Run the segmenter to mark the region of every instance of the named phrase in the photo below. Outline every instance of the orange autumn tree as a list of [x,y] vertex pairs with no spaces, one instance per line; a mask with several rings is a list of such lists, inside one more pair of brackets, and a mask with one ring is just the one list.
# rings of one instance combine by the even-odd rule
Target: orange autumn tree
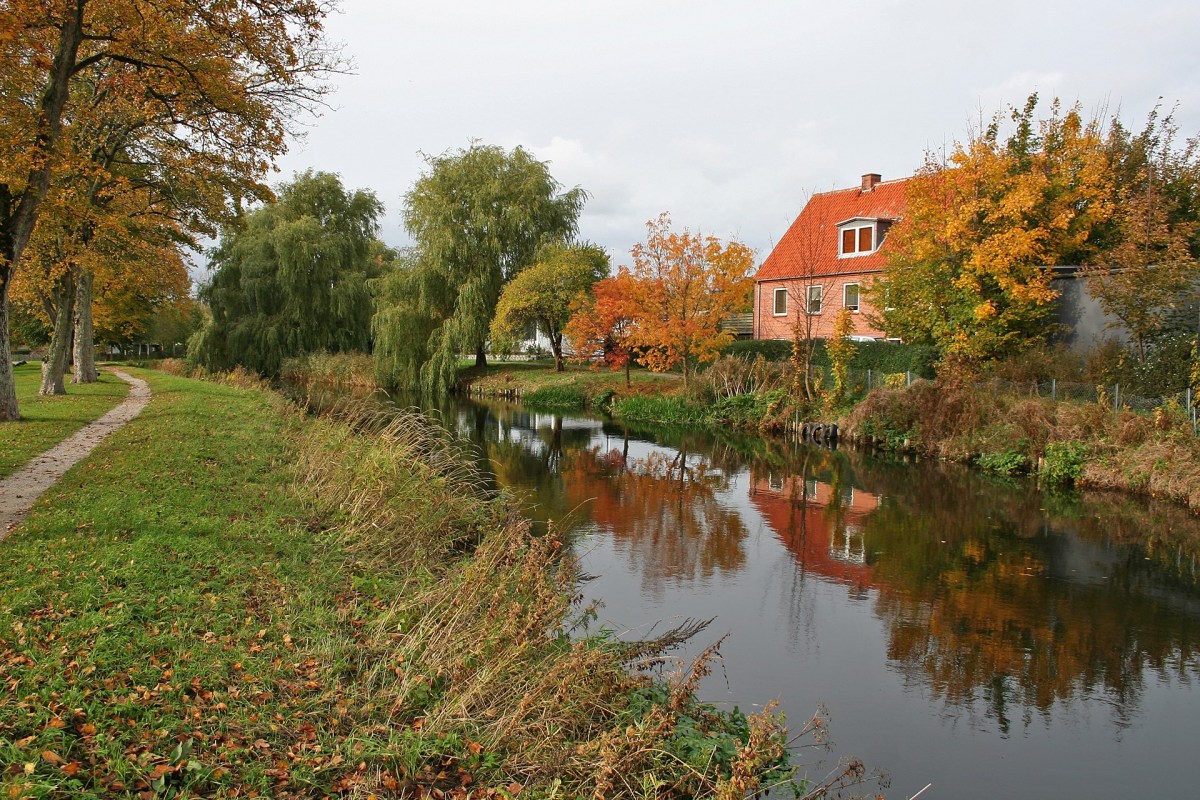
[[718,238],[688,231],[672,232],[670,215],[665,213],[647,223],[647,240],[632,247],[632,297],[634,321],[627,338],[628,345],[641,350],[640,361],[654,371],[666,371],[678,365],[682,367],[685,386],[689,381],[694,362],[713,361],[721,348],[733,339],[733,333],[719,329],[720,322],[731,314],[749,307],[753,250],[738,241],[724,242]]
[[576,360],[583,362],[592,361],[595,354],[602,354],[599,363],[607,364],[613,370],[624,368],[626,386],[631,385],[630,372],[633,354],[628,341],[635,320],[635,308],[632,299],[635,294],[634,279],[627,268],[622,267],[616,276],[603,279],[593,284],[590,293],[572,304],[572,316],[563,331],[576,353]]

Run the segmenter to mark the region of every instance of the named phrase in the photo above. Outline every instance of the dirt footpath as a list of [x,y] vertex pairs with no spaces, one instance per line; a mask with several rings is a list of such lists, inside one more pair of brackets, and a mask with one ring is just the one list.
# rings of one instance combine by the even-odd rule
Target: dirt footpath
[[122,402],[102,417],[84,427],[46,452],[35,458],[19,471],[0,481],[0,539],[4,538],[26,515],[39,496],[61,478],[66,471],[85,457],[109,435],[137,416],[150,401],[151,391],[146,382],[115,369],[110,369],[112,373],[131,385],[131,390]]

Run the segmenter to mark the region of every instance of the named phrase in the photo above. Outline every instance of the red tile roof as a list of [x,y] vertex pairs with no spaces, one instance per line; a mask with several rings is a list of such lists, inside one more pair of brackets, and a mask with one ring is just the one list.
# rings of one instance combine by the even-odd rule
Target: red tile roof
[[756,275],[756,281],[775,280],[808,276],[858,273],[881,270],[886,262],[887,238],[875,253],[849,258],[838,258],[838,223],[857,218],[899,219],[903,215],[908,178],[877,183],[871,191],[863,191],[859,187],[814,194],[783,237],[764,262]]

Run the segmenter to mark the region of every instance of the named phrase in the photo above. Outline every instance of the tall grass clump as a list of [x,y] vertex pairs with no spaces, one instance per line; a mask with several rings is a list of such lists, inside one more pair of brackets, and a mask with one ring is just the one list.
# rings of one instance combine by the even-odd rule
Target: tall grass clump
[[524,406],[534,410],[575,411],[580,411],[588,406],[588,397],[580,387],[569,385],[552,385],[538,388],[523,395],[521,399]]
[[682,394],[651,396],[636,395],[614,399],[611,406],[613,415],[627,422],[675,425],[704,425],[708,421],[705,408],[691,402]]
[[282,363],[280,371],[281,380],[295,385],[318,386],[325,388],[354,388],[373,389],[378,388],[375,376],[374,356],[366,353],[337,353],[317,352],[286,359]]
[[649,668],[662,665],[666,650],[703,626],[693,625],[653,641],[633,643],[582,635],[585,612],[576,605],[578,568],[554,532],[538,537],[505,497],[489,492],[454,440],[413,411],[387,417],[358,406],[312,424],[305,434],[298,465],[299,487],[330,551],[343,554],[355,588],[346,598],[343,614],[355,630],[358,649],[348,677],[360,695],[349,707],[365,753],[375,755],[401,791],[416,794],[480,783],[505,785],[536,797],[738,797],[789,777],[783,730],[775,716],[719,712],[696,701],[693,691],[712,654],[675,679],[658,678]]

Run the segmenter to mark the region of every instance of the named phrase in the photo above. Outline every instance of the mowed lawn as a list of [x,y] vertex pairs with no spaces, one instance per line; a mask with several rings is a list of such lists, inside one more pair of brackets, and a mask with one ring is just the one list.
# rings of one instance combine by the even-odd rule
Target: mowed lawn
[[128,393],[129,385],[107,372],[102,372],[98,383],[90,384],[68,384],[66,396],[41,397],[37,395],[41,377],[40,364],[32,363],[14,368],[14,374],[21,417],[17,422],[0,422],[0,478],[10,475],[27,462],[92,421],[96,420],[117,405]]

